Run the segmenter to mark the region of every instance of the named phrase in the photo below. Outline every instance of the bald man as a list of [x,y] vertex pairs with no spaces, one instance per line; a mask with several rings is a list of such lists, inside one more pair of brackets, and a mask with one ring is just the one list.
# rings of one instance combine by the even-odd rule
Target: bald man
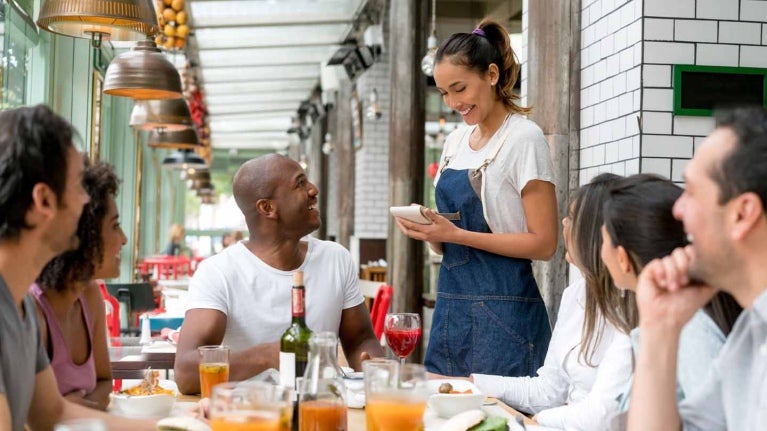
[[336,332],[351,366],[360,369],[362,359],[373,356],[383,356],[383,351],[373,332],[370,317],[358,288],[357,269],[348,251],[337,243],[320,240],[307,236],[321,225],[317,204],[318,189],[309,181],[300,165],[287,157],[272,154],[253,159],[242,165],[235,176],[233,186],[234,198],[245,217],[250,239],[236,243],[202,262],[192,278],[189,288],[189,306],[179,340],[175,365],[175,378],[181,392],[186,394],[199,393],[198,359],[197,346],[224,344],[230,347],[230,381],[245,380],[268,368],[278,368],[279,339],[291,322],[291,298],[292,272],[303,270],[306,289],[306,323],[313,332],[330,331]]

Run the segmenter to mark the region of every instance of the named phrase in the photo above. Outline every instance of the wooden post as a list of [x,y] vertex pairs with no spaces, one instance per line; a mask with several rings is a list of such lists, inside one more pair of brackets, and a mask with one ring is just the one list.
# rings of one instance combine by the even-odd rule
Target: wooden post
[[318,201],[321,221],[321,225],[315,235],[321,239],[327,239],[327,196],[329,192],[327,188],[327,157],[322,151],[322,147],[324,143],[324,137],[328,130],[328,113],[320,118],[318,123],[315,127],[317,136],[313,134],[310,152],[309,173],[309,178],[319,189]]
[[[404,205],[423,202],[424,167],[425,77],[420,69],[420,62],[426,51],[425,41],[427,36],[428,0],[392,1],[390,7],[390,30],[389,45],[391,72],[391,83],[389,173],[390,205]],[[389,265],[388,281],[394,288],[392,312],[421,312],[423,285],[424,255],[424,242],[409,239],[403,235],[392,220],[389,225],[387,248],[387,258]]]
[[350,104],[352,93],[352,83],[344,78],[340,83],[336,101],[337,117],[337,134],[335,147],[337,167],[337,202],[338,206],[337,219],[338,224],[336,241],[348,249],[350,245],[350,238],[354,231],[354,197],[355,187],[354,183],[355,171],[355,163],[352,132],[352,114]]
[[[580,0],[536,0],[529,2],[528,49],[528,67],[529,73],[527,102],[534,107],[531,117],[542,129],[550,147],[556,179],[559,221],[567,214],[570,191],[578,187],[577,167],[578,161],[580,106]],[[545,300],[552,325],[556,319],[562,292],[567,282],[567,264],[564,258],[564,243],[562,239],[560,224],[557,251],[549,262],[537,262],[534,270]]]

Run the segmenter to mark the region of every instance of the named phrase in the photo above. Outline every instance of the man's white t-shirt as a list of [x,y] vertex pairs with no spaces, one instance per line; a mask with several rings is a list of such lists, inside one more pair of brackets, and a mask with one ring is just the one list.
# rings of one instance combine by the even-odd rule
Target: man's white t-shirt
[[[202,261],[189,284],[188,309],[198,308],[219,310],[227,315],[227,325],[223,343],[236,352],[259,344],[278,341],[291,322],[291,292],[293,271],[282,271],[269,266],[251,252],[243,243],[239,242],[216,255]],[[338,334],[343,310],[361,304],[364,300],[359,290],[357,270],[348,251],[339,244],[307,237],[308,249],[303,263],[298,269],[304,271],[306,323],[313,332],[330,331]]]

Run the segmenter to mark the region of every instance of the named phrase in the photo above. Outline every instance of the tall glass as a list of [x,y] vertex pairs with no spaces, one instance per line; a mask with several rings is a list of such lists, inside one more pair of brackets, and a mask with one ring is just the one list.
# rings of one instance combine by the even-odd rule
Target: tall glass
[[423,365],[411,364],[400,364],[391,359],[388,363],[368,361],[362,363],[365,374],[366,414],[367,430],[372,431],[419,431],[424,429],[423,418],[426,407],[426,403],[430,394],[426,371]]
[[54,431],[107,431],[107,427],[103,420],[97,419],[73,419],[60,422],[54,426]]
[[206,398],[211,396],[211,390],[215,385],[229,381],[229,349],[227,346],[215,345],[208,346],[201,346],[198,348],[199,356],[199,370],[201,394],[201,398]]
[[291,408],[290,400],[292,395],[286,395],[283,387],[264,382],[230,382],[217,385],[212,390],[210,409],[210,426],[213,431],[284,431],[286,425],[284,416]]
[[388,345],[392,351],[400,360],[403,365],[407,357],[415,350],[421,337],[421,323],[419,315],[415,313],[390,313],[386,315],[384,325],[384,331]]

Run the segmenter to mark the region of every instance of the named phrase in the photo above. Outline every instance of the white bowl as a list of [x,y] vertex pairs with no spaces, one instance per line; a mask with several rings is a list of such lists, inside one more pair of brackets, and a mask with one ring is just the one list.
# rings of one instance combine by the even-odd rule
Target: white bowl
[[[169,416],[175,402],[178,391],[175,382],[167,380],[160,380],[159,386],[165,389],[169,389],[174,391],[174,395],[163,394],[140,396],[132,396],[122,393],[115,393],[111,394],[111,408],[115,414],[133,418],[159,418]],[[123,380],[123,387],[127,389],[139,384],[141,380]]]
[[[432,393],[427,402],[428,407],[436,413],[439,417],[448,418],[469,410],[480,409],[484,402],[486,397],[474,384],[467,380],[449,379],[429,380],[429,388]],[[438,387],[444,383],[450,383],[455,391],[464,391],[471,389],[472,393],[464,394],[442,394],[438,392]]]

